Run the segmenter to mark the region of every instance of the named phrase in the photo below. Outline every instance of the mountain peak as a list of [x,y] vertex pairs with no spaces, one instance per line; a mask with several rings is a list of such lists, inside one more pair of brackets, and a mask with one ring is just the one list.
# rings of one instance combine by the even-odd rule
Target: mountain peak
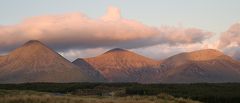
[[228,56],[217,50],[213,49],[202,49],[204,50],[200,50],[178,54],[167,59],[161,64],[163,69],[167,70],[166,74],[168,77],[163,82],[181,83],[185,83],[206,82],[210,82],[214,83],[219,82],[235,82],[240,80],[239,77],[240,72],[238,72],[239,70],[239,65],[238,63]]
[[29,44],[38,43],[42,43],[38,40],[30,40],[24,44]]
[[146,76],[142,77],[143,74],[148,73],[152,74],[158,72],[159,62],[146,57],[140,55],[131,51],[126,50],[119,48],[114,48],[98,56],[89,58],[87,58],[83,59],[97,70],[108,80],[112,82],[147,82],[150,80],[145,81],[145,80],[147,77],[152,78],[148,76]]
[[37,40],[31,40],[27,42],[21,46],[22,47],[17,48],[8,54],[9,56],[8,55],[9,60],[12,59],[10,60],[20,59],[20,58],[26,61],[30,61],[34,60],[38,61],[38,60],[53,57],[61,57],[60,55],[53,50],[49,48],[49,47]]
[[202,49],[204,50],[199,50],[191,52],[192,53],[203,53],[203,54],[207,53],[210,54],[208,53],[213,54],[220,54],[218,55],[222,54],[223,54],[223,53],[215,49]]
[[204,50],[200,50],[189,52],[181,53],[171,57],[169,59],[175,60],[179,60],[181,61],[186,60],[199,61],[203,61],[216,59],[220,57],[225,57],[225,55],[221,52],[217,50],[213,49],[202,49]]
[[[39,41],[35,40],[32,40],[27,42],[22,46],[18,48],[17,48],[8,54],[6,58],[4,58],[4,63],[0,65],[1,70],[5,71],[4,73],[0,73],[0,83],[13,83],[18,82],[16,83],[31,82],[78,82],[85,81],[83,82],[90,81],[94,81],[91,77],[84,72],[84,68],[78,67],[70,62],[53,50],[44,44]],[[0,57],[0,62],[2,61]]]
[[194,60],[208,60],[215,59],[225,54],[223,54],[223,53],[217,50],[213,49],[203,49],[205,50],[201,50],[190,52],[188,55],[189,59]]
[[45,45],[43,43],[37,40],[30,40],[23,45],[23,46],[34,45],[38,44],[43,45]]
[[47,46],[41,42],[37,40],[31,40],[27,42],[20,47],[16,49],[12,52],[10,53],[14,53],[13,52],[17,54],[25,53],[28,54],[34,53],[35,55],[35,53],[40,54],[45,54],[45,52],[52,52],[56,53],[51,49],[47,47],[49,46]]
[[107,53],[120,52],[127,52],[129,51],[121,48],[115,48],[113,49],[112,49],[106,52]]

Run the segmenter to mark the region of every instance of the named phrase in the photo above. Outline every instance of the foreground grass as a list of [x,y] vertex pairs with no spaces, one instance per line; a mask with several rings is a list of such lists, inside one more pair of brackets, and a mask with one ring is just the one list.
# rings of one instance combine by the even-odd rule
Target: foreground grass
[[162,94],[155,96],[129,96],[122,97],[102,96],[81,96],[69,95],[67,94],[63,95],[48,93],[39,92],[27,91],[11,91],[1,90],[0,93],[0,103],[199,103],[199,102],[181,98],[175,98],[169,95],[163,94]]
[[[114,97],[115,96],[134,96],[138,95],[147,96],[155,96],[162,93],[168,94],[178,98],[182,98],[200,101],[206,103],[240,103],[240,83],[210,83],[188,84],[149,84],[127,83],[24,83],[22,84],[0,84],[0,90],[17,90],[26,91],[26,90],[42,92],[54,93],[69,94],[83,96],[95,95],[102,96],[109,96],[110,93],[115,93]],[[0,98],[1,96],[1,91],[0,93]],[[7,93],[2,93],[5,94]]]

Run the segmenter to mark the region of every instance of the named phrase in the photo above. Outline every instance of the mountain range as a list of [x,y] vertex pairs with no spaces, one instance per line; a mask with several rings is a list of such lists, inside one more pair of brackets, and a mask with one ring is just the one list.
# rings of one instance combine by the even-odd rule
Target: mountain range
[[74,61],[72,63],[44,44],[39,41],[35,40],[31,40],[24,44],[20,47],[12,51],[8,54],[0,57],[0,83],[14,83],[37,82],[58,82],[62,83],[71,82],[128,82],[151,83],[197,83],[206,82],[211,83],[234,82],[240,82],[240,61],[235,60],[219,51],[212,49],[207,49],[190,52],[181,53],[170,57],[160,61],[154,60],[135,53],[131,51],[125,50],[120,48],[116,48],[108,51],[98,56],[89,58],[78,58]]

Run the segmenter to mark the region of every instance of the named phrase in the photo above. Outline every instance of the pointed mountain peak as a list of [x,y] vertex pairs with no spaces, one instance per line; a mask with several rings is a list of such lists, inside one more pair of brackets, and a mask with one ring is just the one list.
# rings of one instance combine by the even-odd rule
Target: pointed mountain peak
[[35,52],[39,53],[50,52],[55,52],[47,46],[41,42],[37,40],[31,40],[27,42],[20,47],[14,50],[13,52],[20,52],[18,53],[22,52],[26,52],[31,53]]
[[41,44],[39,45],[45,45],[43,43],[37,40],[31,40],[27,42],[22,46],[34,45],[39,44],[37,45]]
[[103,54],[110,53],[117,53],[124,52],[128,52],[130,51],[120,48],[115,48],[110,50]]
[[48,58],[46,57],[51,57],[56,56],[54,57],[59,57],[59,54],[44,44],[37,40],[31,40],[27,42],[20,47],[15,49],[16,50],[11,51],[8,55],[9,55],[8,57],[12,59],[21,58],[25,58],[25,60],[29,60],[29,61],[33,59],[33,58],[38,59],[36,58],[41,59],[39,58],[45,59],[42,57]]
[[[71,82],[92,81],[93,79],[84,72],[83,68],[79,67],[78,67],[70,62],[53,50],[44,44],[39,41],[35,40],[31,40],[21,46],[22,47],[17,48],[8,54],[4,62],[7,65],[0,65],[1,70],[6,70],[6,75],[1,75],[0,73],[0,79],[4,81],[1,81],[0,82],[0,83],[5,82],[15,83],[15,82],[19,83],[30,82]],[[7,77],[6,81],[3,80]],[[1,63],[1,59],[0,57],[0,61]]]
[[56,54],[57,54],[57,53],[46,45],[40,41],[36,40],[31,40],[25,43],[20,47],[14,50],[15,53],[16,51],[19,52],[26,52],[31,53],[36,52],[34,53],[38,52],[36,53],[52,52]]

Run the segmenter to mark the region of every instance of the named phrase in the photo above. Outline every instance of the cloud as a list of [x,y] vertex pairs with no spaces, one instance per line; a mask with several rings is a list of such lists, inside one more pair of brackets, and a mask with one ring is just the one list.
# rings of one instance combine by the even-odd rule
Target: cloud
[[62,56],[67,58],[68,60],[73,61],[78,58],[85,58],[94,57],[99,55],[107,51],[108,50],[110,49],[100,48],[92,48],[90,49],[78,50],[76,49],[72,50],[68,50],[64,52],[59,52],[60,56],[61,54]]
[[215,49],[217,48],[215,43],[210,44],[209,42],[205,41],[203,43],[199,43],[189,44],[178,45],[170,46],[166,44],[162,44],[146,47],[142,48],[132,49],[131,50],[136,52],[138,53],[157,60],[162,60],[174,55],[178,54],[179,53],[185,52],[189,52],[197,50],[206,49]]
[[237,60],[240,60],[240,47],[238,46],[234,46],[236,47],[231,47],[224,49],[224,53],[232,57]]
[[223,50],[224,53],[234,58],[235,59],[240,60],[240,22],[238,22],[234,24],[229,27],[228,30],[222,33],[220,38],[218,48]]
[[222,33],[221,36],[220,41],[219,48],[225,48],[235,46],[240,46],[240,22],[239,22],[237,23],[236,23],[231,26],[230,27],[227,31]]
[[126,19],[122,17],[118,8],[110,6],[106,14],[98,19],[94,19],[90,18],[83,14],[79,13],[72,13],[60,15],[51,15],[31,17],[16,25],[0,26],[0,51],[7,51],[16,47],[25,42],[29,40],[39,40],[45,43],[56,50],[65,51],[75,49],[107,48],[117,47],[130,49],[135,48],[139,48],[161,44],[174,45],[190,44],[195,43],[200,43],[210,37],[213,34],[210,32],[195,28],[169,27],[162,27],[158,28],[145,25],[140,22],[133,20]]
[[165,44],[175,45],[180,44],[185,44],[200,43],[207,39],[211,37],[213,33],[199,29],[195,28],[190,28],[174,27],[165,27],[167,26],[159,28],[160,33],[159,34],[159,38],[156,39],[160,39],[162,42],[160,43]]
[[[169,57],[179,53],[185,52],[189,52],[202,49],[217,49],[217,42],[211,43],[207,41],[205,41],[202,43],[187,44],[170,46],[167,44],[162,44],[146,47],[131,49],[127,49],[134,52],[145,56],[156,60],[162,60]],[[67,58],[71,61],[75,60],[77,58],[83,58],[94,57],[99,55],[113,48],[92,48],[88,49],[78,49],[70,50],[63,52],[59,52],[61,55]]]
[[107,21],[116,21],[122,19],[120,11],[118,8],[110,6],[107,11],[106,16],[105,14],[102,18],[102,20]]

